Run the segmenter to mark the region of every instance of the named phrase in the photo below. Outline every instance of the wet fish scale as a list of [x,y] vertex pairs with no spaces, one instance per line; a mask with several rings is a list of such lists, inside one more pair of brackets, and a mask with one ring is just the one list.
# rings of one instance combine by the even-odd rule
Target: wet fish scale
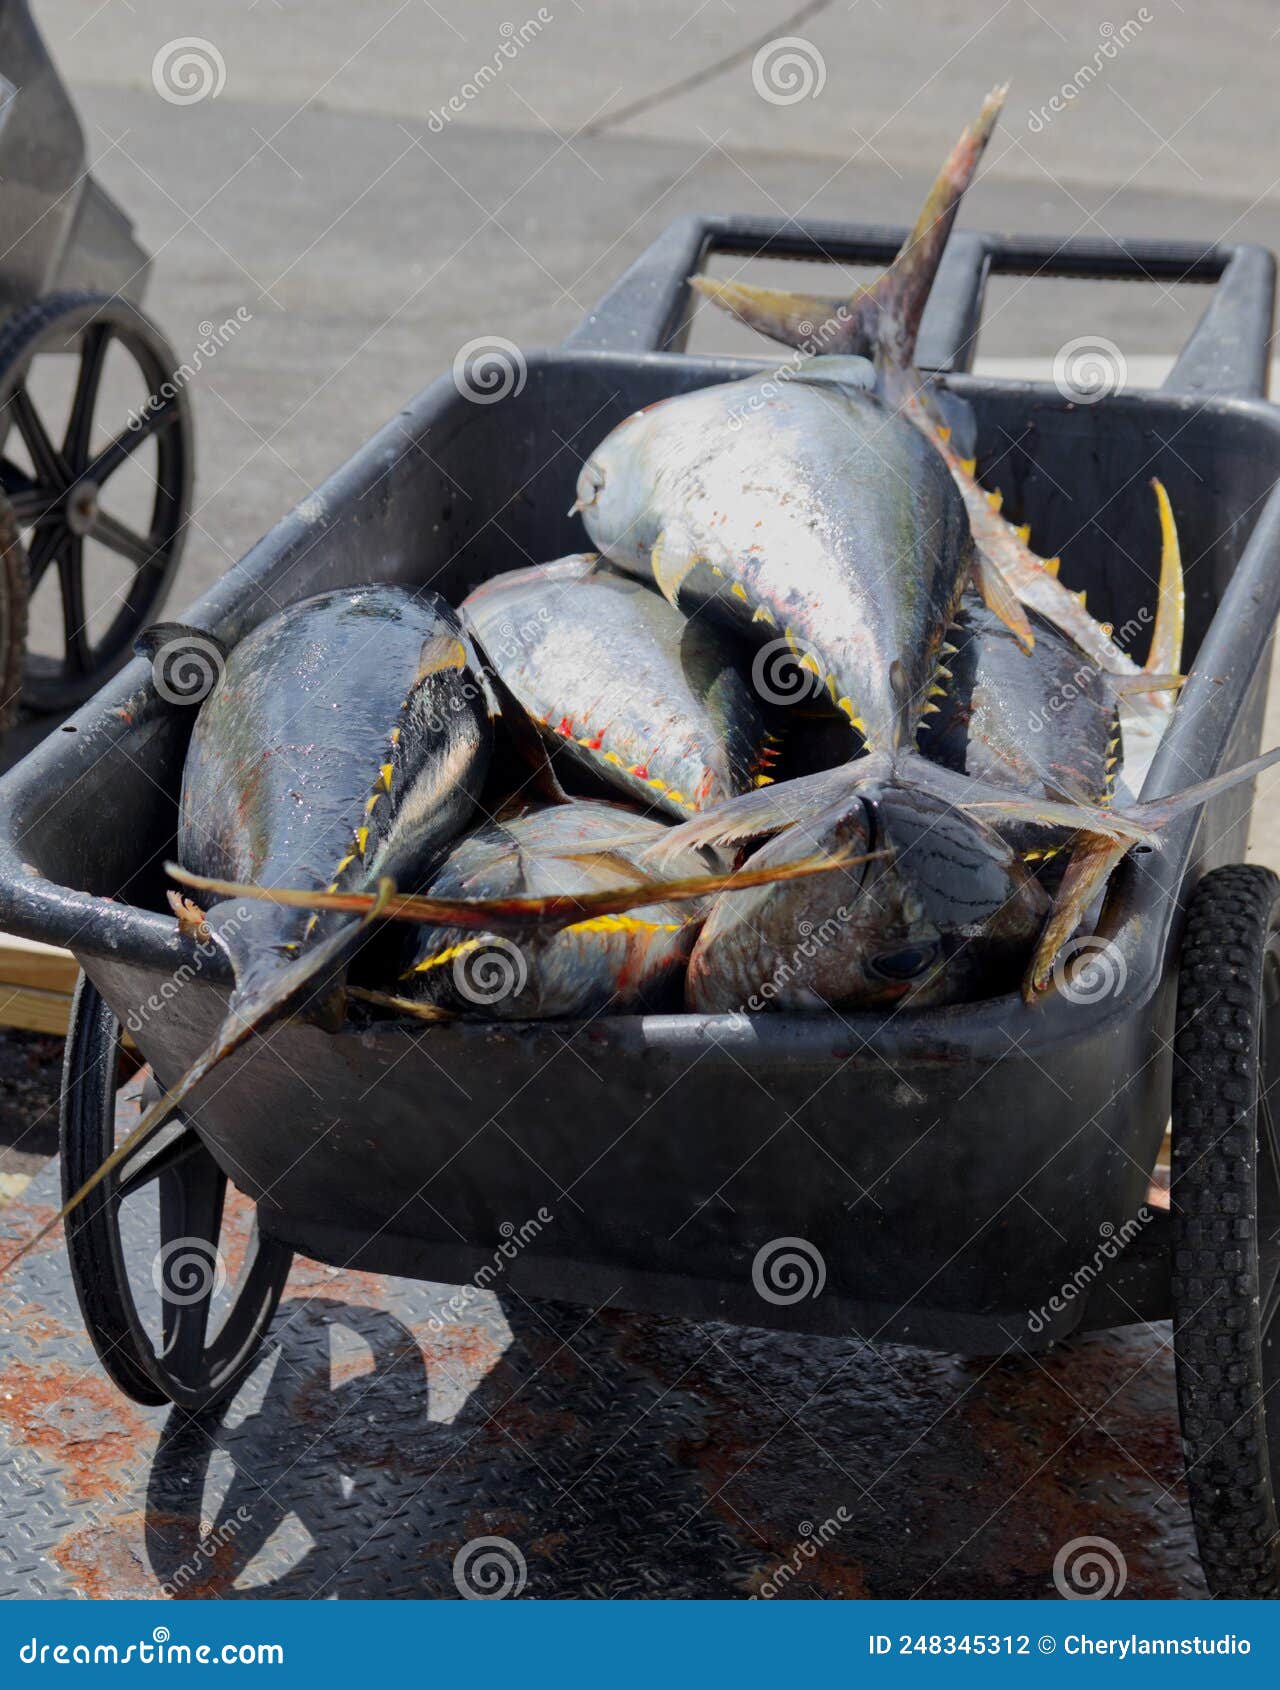
[[631,798],[681,818],[749,789],[761,762],[765,722],[739,662],[739,644],[707,618],[688,621],[653,590],[585,554],[495,577],[471,594],[463,606],[502,679],[556,747]]
[[870,368],[860,359],[817,358],[790,380],[763,375],[674,397],[628,418],[592,453],[579,480],[579,503],[594,544],[621,568],[655,580],[669,600],[749,629],[757,640],[784,638],[818,673],[835,703],[860,725],[873,750],[908,745],[928,705],[943,633],[954,612],[971,562],[971,539],[962,500],[936,455],[912,427],[865,390]]
[[[653,1000],[680,976],[701,920],[702,904],[656,903],[620,914],[581,921],[552,934],[525,936],[517,946],[510,939],[454,928],[428,927],[417,930],[396,993],[408,999],[495,1019],[568,1017],[634,1008]],[[608,802],[576,801],[481,827],[454,847],[431,886],[431,894],[443,897],[536,896],[635,885],[645,878],[632,857],[667,830],[665,824],[622,811]],[[616,835],[621,820],[636,825],[637,846],[581,861],[564,857],[564,852],[588,852]],[[705,866],[695,852],[685,852],[678,859],[679,872],[697,875]]]

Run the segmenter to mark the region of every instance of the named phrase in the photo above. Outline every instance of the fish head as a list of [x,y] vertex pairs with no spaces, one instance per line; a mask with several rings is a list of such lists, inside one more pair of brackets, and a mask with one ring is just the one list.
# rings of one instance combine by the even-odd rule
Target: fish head
[[619,567],[647,579],[650,572],[649,560],[659,532],[648,447],[652,431],[647,411],[639,411],[619,424],[595,449],[579,471],[574,512],[580,512],[594,547]]
[[809,854],[881,852],[885,855],[808,881],[774,884],[722,896],[710,914],[690,963],[690,1007],[711,1012],[774,1009],[929,1007],[968,1001],[1015,989],[1047,913],[1048,897],[993,829],[926,792],[888,782],[872,786],[773,839],[751,858],[752,867],[765,867]]

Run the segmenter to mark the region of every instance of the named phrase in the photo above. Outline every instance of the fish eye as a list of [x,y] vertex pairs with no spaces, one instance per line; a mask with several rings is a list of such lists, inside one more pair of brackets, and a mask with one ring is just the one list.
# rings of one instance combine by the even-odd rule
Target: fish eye
[[871,969],[885,979],[896,982],[910,981],[922,974],[936,961],[939,954],[939,945],[935,942],[903,946],[893,950],[880,953],[870,959]]

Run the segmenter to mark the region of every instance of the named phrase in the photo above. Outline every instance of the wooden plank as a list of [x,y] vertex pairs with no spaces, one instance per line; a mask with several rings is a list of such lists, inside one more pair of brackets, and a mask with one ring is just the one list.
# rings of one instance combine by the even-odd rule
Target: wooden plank
[[77,965],[69,950],[0,933],[0,986],[22,987],[69,994],[73,990],[78,972]]
[[70,994],[30,987],[0,986],[0,1026],[11,1028],[65,1036],[68,1028],[71,1004]]

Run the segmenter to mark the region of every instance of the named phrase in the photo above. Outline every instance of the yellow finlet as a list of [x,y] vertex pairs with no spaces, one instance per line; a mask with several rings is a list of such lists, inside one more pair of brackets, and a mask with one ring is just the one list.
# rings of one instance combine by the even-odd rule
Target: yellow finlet
[[370,830],[367,826],[362,826],[355,829],[355,837],[358,855],[363,858],[367,849]]
[[734,582],[731,586],[730,593],[746,604],[747,601],[747,595],[745,590],[740,583]]
[[936,429],[937,437],[944,445],[949,443],[952,435],[952,429],[946,425],[938,425]]
[[811,653],[806,652],[799,660],[799,667],[808,671],[817,677],[821,678],[821,670],[816,660]]
[[381,764],[380,773],[384,790],[389,794],[392,788],[393,765],[390,763]]
[[992,511],[997,513],[1001,510],[1003,503],[1003,496],[999,489],[986,493],[987,504]]
[[1031,534],[1031,527],[1030,523],[1024,523],[1016,529],[1017,538],[1024,544],[1029,543]]
[[960,466],[965,475],[971,478],[976,476],[977,461],[976,457],[960,460]]
[[1057,556],[1042,560],[1042,567],[1052,576],[1057,578],[1059,574],[1061,561],[1060,557]]
[[764,622],[772,626],[776,626],[776,620],[771,611],[762,604],[755,611],[752,618],[752,622]]

